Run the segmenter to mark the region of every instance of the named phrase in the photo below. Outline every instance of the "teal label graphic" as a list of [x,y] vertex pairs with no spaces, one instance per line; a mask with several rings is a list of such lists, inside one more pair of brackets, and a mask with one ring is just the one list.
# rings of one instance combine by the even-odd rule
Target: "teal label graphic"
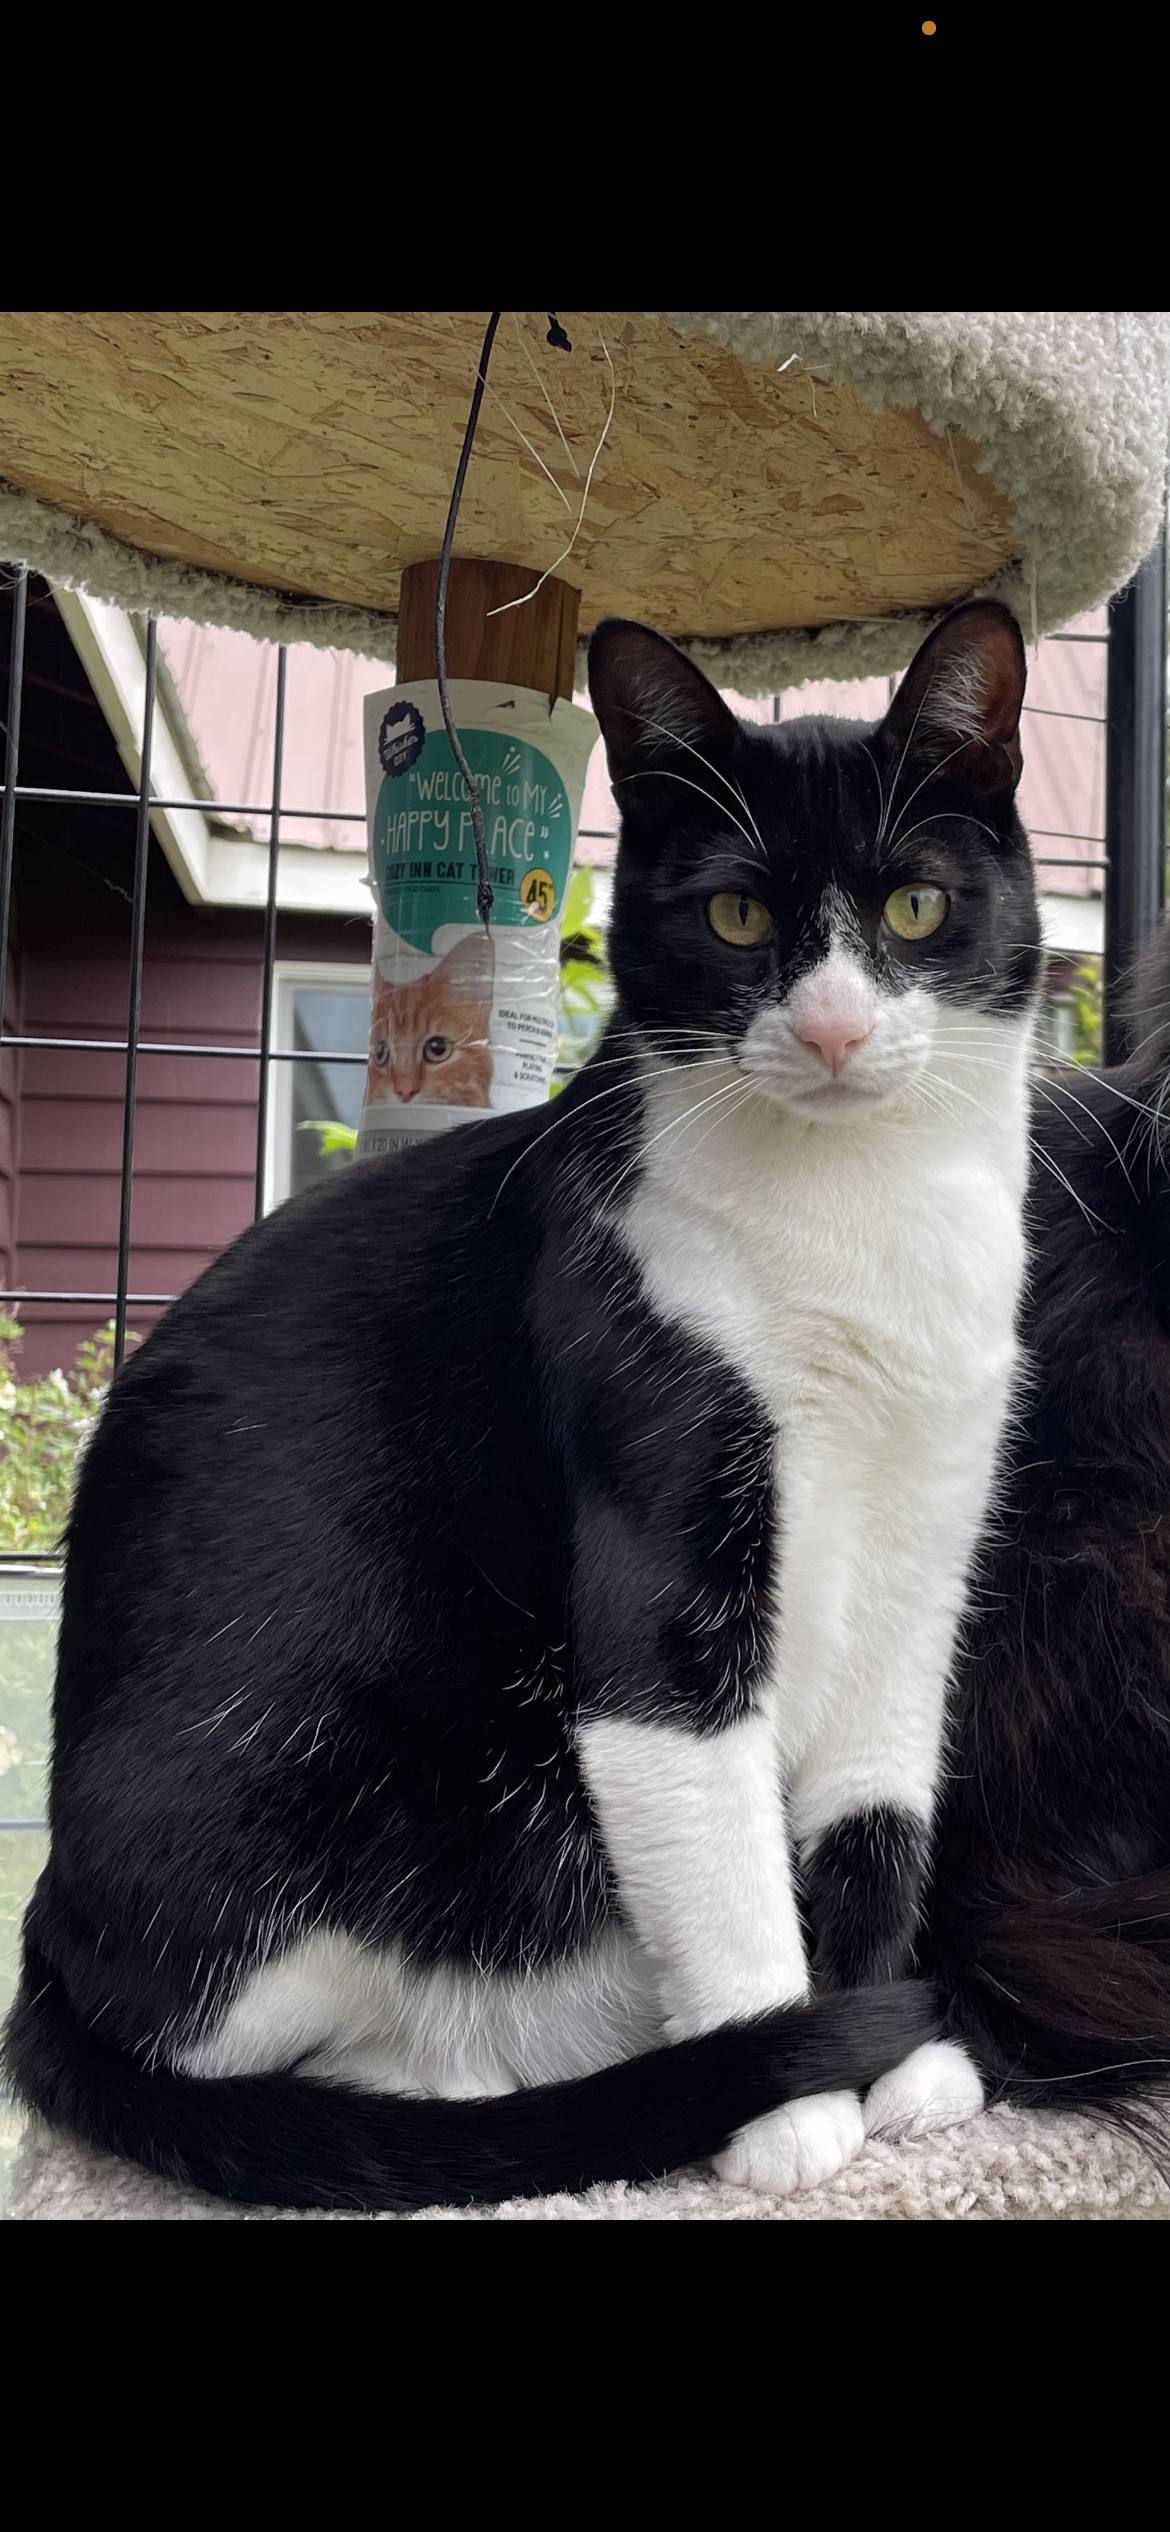
[[[403,942],[428,955],[440,926],[475,922],[478,869],[468,786],[453,757],[445,730],[431,731],[412,755],[405,729],[394,728],[381,751],[381,763],[399,761],[400,769],[383,774],[375,811],[372,842],[373,874],[381,915]],[[491,924],[535,929],[555,918],[562,906],[573,846],[573,823],[565,784],[546,755],[528,743],[494,731],[460,730],[461,743],[479,788],[494,901]]]
[[579,707],[521,687],[457,678],[450,693],[454,720],[480,796],[493,901],[489,930],[477,918],[478,871],[470,788],[447,740],[435,681],[420,679],[365,698],[363,717],[371,876],[377,905],[373,947],[370,1052],[357,1149],[359,1158],[384,1154],[494,1113],[513,1113],[548,1098],[558,1047],[561,925],[586,768],[598,733],[594,717]]

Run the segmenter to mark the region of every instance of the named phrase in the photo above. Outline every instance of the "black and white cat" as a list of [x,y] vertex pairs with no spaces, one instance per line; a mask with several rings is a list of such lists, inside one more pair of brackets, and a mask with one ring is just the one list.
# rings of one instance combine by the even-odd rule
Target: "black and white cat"
[[671,643],[619,620],[594,635],[590,683],[624,817],[611,938],[619,1007],[599,1054],[551,1109],[488,1121],[330,1181],[249,1231],[177,1304],[119,1377],[81,1472],[70,1537],[56,1700],[49,1861],[31,1906],[8,2061],[22,2097],[91,2140],[230,2196],[284,2204],[411,2206],[641,2176],[712,2152],[730,2179],[782,2191],[831,2175],[876,2125],[893,2132],[969,2116],[983,2096],[970,2058],[937,2031],[930,1990],[907,1983],[943,1767],[948,1674],[1015,1378],[1039,931],[1027,842],[1015,812],[1024,645],[1005,608],[963,607],[924,644],[878,728],[821,720],[746,729]]

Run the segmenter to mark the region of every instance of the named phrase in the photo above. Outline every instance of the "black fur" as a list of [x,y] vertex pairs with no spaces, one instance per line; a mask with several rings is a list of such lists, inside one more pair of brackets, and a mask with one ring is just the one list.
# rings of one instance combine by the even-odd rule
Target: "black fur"
[[1022,1329],[1033,1369],[1010,1442],[1002,1501],[976,1581],[956,1706],[956,1745],[936,1858],[928,1956],[952,1993],[952,2025],[1005,2090],[1033,2103],[1121,2105],[1162,2088],[1170,2075],[1170,927],[1164,927],[1141,960],[1130,994],[1132,1054],[1113,1072],[1059,1076],[1037,1090],[1029,1219],[1033,1264]]
[[813,1972],[817,1990],[864,1986],[905,1977],[912,1965],[926,1860],[926,1842],[921,1822],[889,1805],[873,1807],[835,1825],[817,1845],[802,1872],[806,1908],[813,1945]]

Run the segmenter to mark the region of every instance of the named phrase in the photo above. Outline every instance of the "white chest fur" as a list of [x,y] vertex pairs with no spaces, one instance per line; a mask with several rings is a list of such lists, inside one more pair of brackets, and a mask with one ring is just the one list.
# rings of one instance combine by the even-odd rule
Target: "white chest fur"
[[778,1547],[774,1574],[775,1644],[767,1695],[791,1793],[796,1834],[808,1840],[847,1799],[897,1799],[928,1817],[937,1780],[946,1676],[975,1540],[987,1502],[1015,1359],[1014,1322],[1024,1261],[1020,1217],[1026,1158],[1026,1027],[989,1019],[965,1028],[960,1088],[950,1097],[936,1070],[927,1096],[847,1124],[819,1125],[737,1092],[691,1115],[721,1084],[679,1068],[648,1084],[644,1170],[622,1227],[656,1310],[700,1338],[747,1383],[777,1428]]

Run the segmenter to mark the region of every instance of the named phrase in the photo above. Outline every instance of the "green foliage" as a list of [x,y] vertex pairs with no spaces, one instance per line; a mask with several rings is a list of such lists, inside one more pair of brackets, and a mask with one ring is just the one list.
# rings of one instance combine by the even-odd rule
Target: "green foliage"
[[552,1091],[554,1096],[586,1059],[606,1022],[613,1001],[602,930],[589,922],[593,897],[593,872],[587,865],[573,870],[566,894],[560,960],[559,1042]]
[[1076,971],[1071,987],[1075,1016],[1075,1037],[1073,1059],[1076,1063],[1093,1067],[1100,1066],[1103,1060],[1103,1007],[1102,962],[1098,959],[1090,959],[1083,962]]
[[52,1551],[59,1544],[67,1517],[76,1453],[97,1415],[113,1372],[114,1325],[112,1321],[80,1345],[70,1373],[58,1369],[27,1383],[20,1380],[16,1355],[25,1333],[15,1319],[0,1316],[0,1552]]
[[319,1139],[318,1150],[322,1158],[341,1152],[355,1153],[358,1129],[349,1127],[339,1120],[323,1121],[302,1121],[297,1128],[298,1132],[317,1134]]

